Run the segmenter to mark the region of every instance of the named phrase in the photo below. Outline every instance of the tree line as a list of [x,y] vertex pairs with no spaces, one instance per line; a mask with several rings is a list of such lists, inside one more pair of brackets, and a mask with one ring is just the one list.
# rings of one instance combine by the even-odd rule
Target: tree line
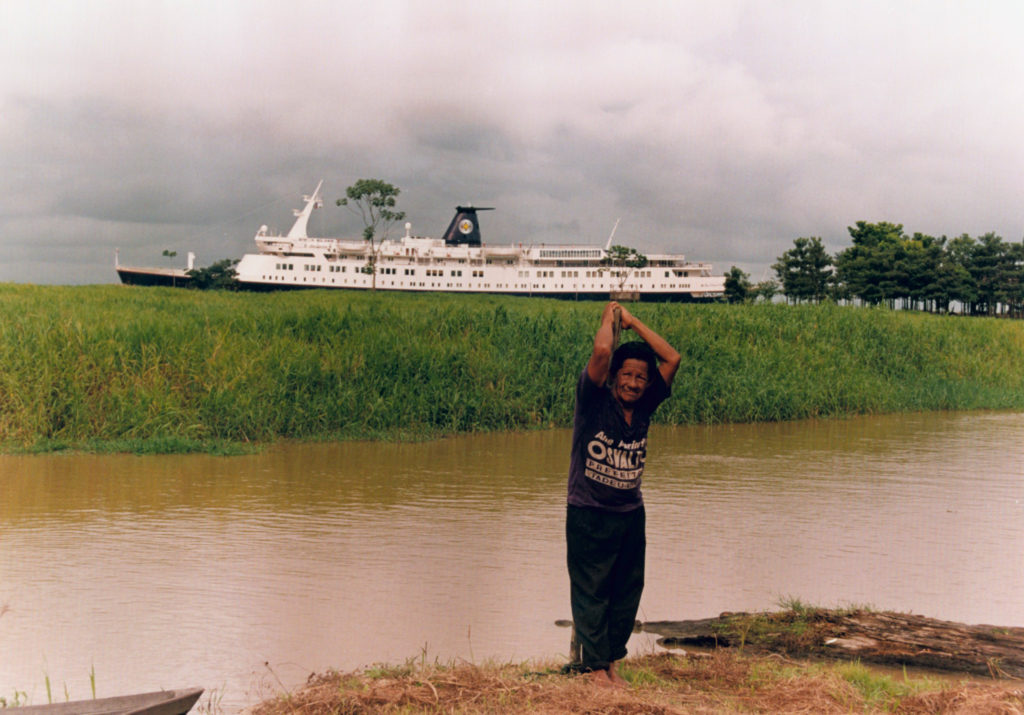
[[726,275],[725,295],[729,302],[771,301],[778,294],[793,303],[828,301],[944,313],[953,312],[975,315],[1024,317],[1024,243],[1011,243],[990,232],[976,238],[966,234],[951,239],[916,233],[907,236],[901,224],[859,222],[848,228],[853,244],[830,257],[820,237],[801,237],[771,265],[776,277],[753,285],[748,275],[734,265]]

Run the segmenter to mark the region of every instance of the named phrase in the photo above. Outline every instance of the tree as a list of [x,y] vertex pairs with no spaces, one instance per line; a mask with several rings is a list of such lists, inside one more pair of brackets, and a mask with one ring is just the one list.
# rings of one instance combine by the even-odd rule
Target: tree
[[922,308],[930,311],[941,299],[941,288],[939,284],[939,268],[942,258],[942,251],[945,240],[916,232],[912,237],[903,241],[897,260],[897,271],[900,281],[898,295],[904,299],[906,308],[915,309]]
[[162,256],[169,258],[173,258],[177,255],[176,251],[172,251],[168,249],[164,249],[162,253]]
[[876,305],[885,302],[892,305],[899,291],[899,277],[896,264],[905,238],[902,225],[885,222],[873,224],[858,220],[855,227],[847,227],[853,241],[852,246],[840,252],[835,259],[835,277],[841,294],[858,298],[868,304]]
[[819,303],[825,298],[832,275],[832,261],[825,249],[820,237],[801,238],[794,239],[794,247],[781,255],[777,263],[772,266],[777,275],[783,294],[795,302],[807,300]]
[[617,245],[612,245],[601,262],[604,270],[609,270],[612,277],[618,279],[618,288],[620,292],[625,288],[627,280],[634,270],[643,269],[648,263],[647,257],[639,252],[634,248]]
[[936,277],[933,287],[934,292],[933,299],[935,310],[939,312],[949,312],[952,301],[957,301],[966,307],[975,301],[976,293],[972,277],[965,266],[954,263],[951,259],[948,251],[944,251],[936,273]]
[[974,278],[978,289],[978,307],[988,315],[995,315],[999,304],[1007,301],[1006,283],[1013,270],[1014,259],[1009,244],[1004,243],[1002,238],[992,231],[979,237],[973,251],[972,264],[969,270]]
[[1005,301],[1008,305],[1011,317],[1024,318],[1024,241],[1019,244],[1008,244],[1008,259],[1005,267],[1004,282]]
[[237,288],[236,272],[233,266],[238,263],[238,259],[223,259],[203,268],[189,270],[187,274],[191,279],[191,286],[200,289],[226,289],[233,290]]
[[745,302],[752,297],[752,290],[749,275],[736,266],[732,266],[730,270],[725,274],[724,293],[726,299],[728,303],[741,303]]
[[752,291],[755,301],[759,298],[767,303],[771,303],[775,295],[778,294],[780,286],[778,282],[771,279],[767,279],[754,285]]
[[974,313],[974,303],[978,300],[978,291],[976,279],[972,273],[973,258],[976,247],[976,241],[967,234],[963,234],[948,242],[945,252],[940,277],[941,284],[947,289],[949,300],[962,303],[964,313]]
[[400,189],[379,179],[360,179],[346,189],[346,196],[335,201],[338,206],[345,206],[360,216],[364,224],[363,237],[370,243],[371,253],[362,271],[373,276],[373,286],[375,290],[376,266],[380,246],[374,242],[379,236],[382,240],[387,238],[388,231],[392,223],[405,219],[405,212],[394,210]]

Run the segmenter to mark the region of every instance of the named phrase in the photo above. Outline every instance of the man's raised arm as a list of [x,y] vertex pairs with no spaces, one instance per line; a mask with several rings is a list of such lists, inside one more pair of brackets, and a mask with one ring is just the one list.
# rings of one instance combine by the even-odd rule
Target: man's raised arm
[[587,366],[588,377],[594,384],[603,386],[607,380],[614,344],[613,324],[615,308],[621,307],[616,302],[610,301],[605,307],[602,314],[600,326],[595,336],[593,350]]
[[620,307],[621,311],[621,328],[630,329],[649,345],[659,359],[658,369],[667,385],[671,386],[681,361],[681,356],[667,341],[626,310]]

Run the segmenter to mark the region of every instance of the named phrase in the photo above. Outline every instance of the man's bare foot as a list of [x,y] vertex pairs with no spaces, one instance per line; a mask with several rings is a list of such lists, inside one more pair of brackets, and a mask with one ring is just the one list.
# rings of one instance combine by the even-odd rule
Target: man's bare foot
[[622,688],[628,688],[629,684],[617,671],[614,662],[609,665],[607,673],[610,680],[614,686]]
[[600,669],[596,669],[583,674],[583,677],[587,678],[593,685],[604,688],[609,688],[616,687],[611,678],[608,670]]

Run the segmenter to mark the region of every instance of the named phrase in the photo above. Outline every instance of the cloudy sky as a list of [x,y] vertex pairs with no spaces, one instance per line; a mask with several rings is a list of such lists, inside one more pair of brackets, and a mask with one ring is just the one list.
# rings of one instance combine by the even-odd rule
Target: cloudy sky
[[260,224],[287,231],[300,200],[323,178],[327,202],[310,224],[311,234],[356,236],[363,226],[357,217],[333,203],[358,178],[381,178],[402,188],[399,202],[418,235],[440,235],[458,202],[498,208],[482,217],[485,242],[604,242],[619,218],[615,242],[714,262],[716,274],[736,264],[759,281],[797,236],[821,236],[832,253],[848,245],[847,227],[858,220],[901,222],[907,231],[944,235],[995,233],[1014,243],[1024,236],[1024,40],[1024,3],[972,1],[774,0],[565,0],[324,0],[0,0],[0,281],[69,284],[116,282],[114,252],[130,265],[180,265],[191,249],[201,265],[248,252]]

